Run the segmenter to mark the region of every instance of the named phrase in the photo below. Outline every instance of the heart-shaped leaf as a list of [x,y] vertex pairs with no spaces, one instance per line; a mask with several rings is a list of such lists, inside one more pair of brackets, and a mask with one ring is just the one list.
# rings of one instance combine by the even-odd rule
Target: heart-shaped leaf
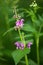
[[23,26],[22,30],[34,33],[35,31],[36,33],[36,29],[32,26],[28,24],[24,24],[24,28]]

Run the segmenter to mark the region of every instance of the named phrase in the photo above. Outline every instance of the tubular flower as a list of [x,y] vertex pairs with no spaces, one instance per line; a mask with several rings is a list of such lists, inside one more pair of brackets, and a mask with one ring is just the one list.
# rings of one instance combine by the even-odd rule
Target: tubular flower
[[32,42],[29,42],[27,45],[28,48],[30,48],[32,44]]
[[23,25],[24,19],[19,19],[21,20],[17,20],[16,23],[16,28],[22,28],[24,24]]
[[14,44],[16,45],[16,49],[19,49],[20,48],[20,44],[21,43],[17,42]]
[[15,45],[16,45],[16,49],[24,49],[24,44],[22,43],[16,42]]
[[24,50],[24,44],[22,43],[20,45],[22,50],[23,48]]
[[16,42],[15,45],[16,45],[16,49],[21,49],[22,50],[26,47],[30,49],[30,48],[32,44],[32,42],[29,42],[26,46],[22,43],[20,42]]

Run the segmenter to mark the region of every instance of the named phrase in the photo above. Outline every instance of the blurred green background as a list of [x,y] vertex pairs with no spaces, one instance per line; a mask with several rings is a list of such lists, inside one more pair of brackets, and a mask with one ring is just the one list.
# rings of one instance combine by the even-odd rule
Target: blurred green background
[[[14,42],[17,40],[14,38],[18,36],[18,34],[15,30],[8,33],[6,34],[8,35],[3,36],[4,32],[8,31],[7,30],[15,25],[15,21],[13,21],[9,22],[9,19],[12,18],[13,14],[14,16],[13,10],[14,12],[14,7],[18,8],[16,9],[20,9],[24,8],[29,9],[29,6],[33,0],[0,0],[0,65],[14,65],[15,64],[13,59],[10,55],[10,52],[11,54],[14,49],[15,51]],[[40,47],[39,45],[40,51],[40,64],[43,65],[43,36],[41,37],[40,38]],[[36,59],[36,54],[35,47],[35,43],[32,47],[31,52],[28,57],[35,61],[36,62],[37,62]],[[42,8],[38,9],[37,14],[38,14],[42,15],[43,13],[43,0],[36,0],[37,3],[39,7],[40,7]],[[26,21],[27,19],[26,14],[24,17]],[[19,10],[18,11],[19,13]],[[43,29],[42,30],[43,32]],[[34,50],[33,51],[33,49],[34,49]]]

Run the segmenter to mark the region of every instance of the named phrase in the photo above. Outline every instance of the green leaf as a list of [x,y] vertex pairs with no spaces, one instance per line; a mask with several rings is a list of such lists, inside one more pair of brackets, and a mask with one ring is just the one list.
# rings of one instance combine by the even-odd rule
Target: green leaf
[[34,23],[37,18],[33,10],[29,9],[31,10],[24,9],[25,12],[29,14],[27,15],[28,17],[29,15]]
[[[34,60],[29,59],[29,65],[39,65],[33,61]],[[20,61],[20,63],[25,64],[25,61]]]
[[29,65],[38,65],[38,64],[34,62],[34,61],[30,59],[29,61]]
[[[39,65],[33,61],[34,60],[29,59],[29,65]],[[25,61],[21,61],[19,62],[25,64]]]
[[6,59],[1,57],[0,56],[0,60],[5,61],[6,61]]
[[24,26],[22,30],[34,33],[35,32],[36,32],[35,28],[32,26],[28,24],[24,24]]
[[33,39],[29,39],[31,40],[26,40],[26,44],[28,44],[28,42],[32,42],[33,45]]
[[35,26],[40,26],[41,24],[39,20],[37,20],[39,19],[35,20]]
[[19,49],[14,51],[12,54],[12,56],[15,62],[15,64],[18,64],[20,61],[25,55],[30,53],[30,49],[26,48],[23,50],[19,50]]
[[43,36],[43,33],[40,33],[39,36]]
[[43,17],[39,15],[38,16],[41,24],[42,23],[43,25]]
[[25,64],[25,61],[21,61],[19,62]]
[[13,31],[14,29],[14,27],[11,28],[4,33],[3,36],[4,36],[9,32]]
[[9,19],[9,22],[16,21],[14,20],[16,19],[13,18]]
[[[24,38],[33,37],[33,34],[26,34],[24,37]],[[20,39],[20,37],[14,37],[14,39]]]

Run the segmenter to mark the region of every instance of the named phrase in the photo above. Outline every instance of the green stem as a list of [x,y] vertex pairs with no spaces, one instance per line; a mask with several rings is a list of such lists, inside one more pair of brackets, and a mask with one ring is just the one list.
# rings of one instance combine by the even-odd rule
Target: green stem
[[39,65],[39,47],[37,45],[37,59],[38,65]]
[[37,37],[36,42],[37,54],[37,61],[38,65],[40,64],[39,57],[39,37]]
[[30,65],[28,63],[28,59],[26,54],[25,57],[26,65]]
[[[37,35],[38,37],[36,37],[36,41],[37,53],[37,59],[38,65],[40,65],[40,60],[39,55],[39,36],[41,35]],[[42,26],[41,24],[39,31],[39,34],[40,34]]]
[[36,43],[37,55],[37,59],[38,65],[40,65],[40,61],[39,54],[39,41],[40,33],[42,28],[42,24],[39,29],[39,33],[38,36],[36,32],[35,37]]
[[[19,35],[22,42],[24,37],[22,39],[22,33],[21,35],[20,29],[18,29]],[[26,65],[28,65],[28,59],[26,54],[25,57]],[[24,41],[25,41],[25,40],[24,39]]]
[[21,41],[24,41],[22,40],[22,36],[19,28],[18,30]]

